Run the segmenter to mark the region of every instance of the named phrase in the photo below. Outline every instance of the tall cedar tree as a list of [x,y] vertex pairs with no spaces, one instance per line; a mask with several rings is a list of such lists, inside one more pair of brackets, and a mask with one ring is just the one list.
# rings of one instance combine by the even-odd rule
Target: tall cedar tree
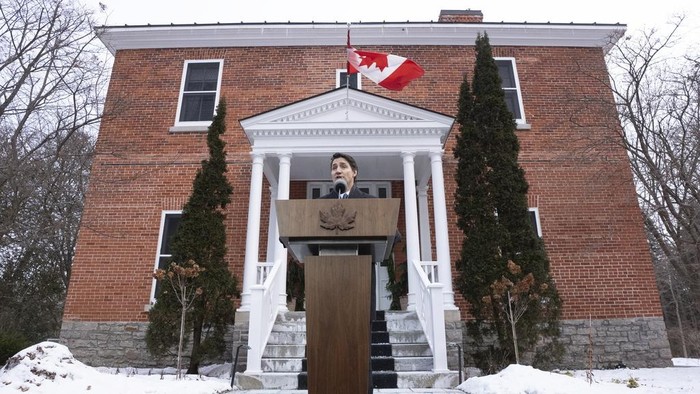
[[[459,265],[458,288],[470,304],[474,321],[469,324],[470,334],[475,342],[475,359],[482,369],[491,371],[500,369],[515,361],[512,334],[500,300],[492,285],[504,278],[515,284],[531,272],[535,280],[528,308],[516,327],[521,352],[535,351],[534,362],[542,366],[553,356],[561,355],[561,347],[557,342],[561,302],[549,272],[549,263],[543,244],[532,228],[528,213],[527,196],[528,186],[522,169],[518,163],[519,144],[513,115],[506,106],[498,68],[493,58],[488,36],[479,34],[476,41],[476,62],[473,79],[473,93],[466,77],[461,85],[457,121],[460,125],[454,155],[457,160],[457,189],[455,195],[455,209],[458,216],[458,225],[464,235]],[[516,263],[523,270],[515,274],[508,270],[508,261]]]
[[[191,353],[188,374],[197,374],[200,363],[207,358],[219,356],[225,351],[225,337],[227,325],[233,323],[235,314],[234,299],[239,295],[236,278],[230,272],[224,258],[226,251],[226,233],[223,210],[231,200],[232,188],[225,175],[227,168],[225,160],[224,143],[219,136],[225,132],[226,104],[222,98],[207,135],[209,154],[208,160],[203,160],[194,180],[192,193],[183,209],[181,221],[172,241],[172,261],[182,265],[191,259],[205,269],[193,282],[193,286],[201,288],[202,292],[195,300],[187,315],[186,330],[192,333]],[[149,314],[149,325],[146,338],[149,351],[156,356],[167,354],[178,344],[180,306],[173,291],[167,285],[162,284],[155,304]]]

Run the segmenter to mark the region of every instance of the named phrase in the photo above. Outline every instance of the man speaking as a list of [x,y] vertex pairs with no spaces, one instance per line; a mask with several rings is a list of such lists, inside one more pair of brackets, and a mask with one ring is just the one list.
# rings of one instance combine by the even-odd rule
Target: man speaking
[[326,199],[351,198],[376,198],[375,196],[365,193],[356,187],[355,182],[358,172],[357,164],[352,156],[342,153],[336,153],[332,155],[330,168],[331,170],[331,177],[334,187],[332,191],[319,198]]

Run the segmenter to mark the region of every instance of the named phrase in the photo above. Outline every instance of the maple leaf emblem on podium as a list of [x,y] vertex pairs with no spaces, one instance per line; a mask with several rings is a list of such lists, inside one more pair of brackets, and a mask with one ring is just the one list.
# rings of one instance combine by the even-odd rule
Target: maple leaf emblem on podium
[[319,211],[320,223],[321,227],[328,230],[335,230],[336,234],[340,231],[345,231],[354,228],[354,224],[357,212],[358,211],[347,212],[345,207],[339,202],[337,202],[327,211]]

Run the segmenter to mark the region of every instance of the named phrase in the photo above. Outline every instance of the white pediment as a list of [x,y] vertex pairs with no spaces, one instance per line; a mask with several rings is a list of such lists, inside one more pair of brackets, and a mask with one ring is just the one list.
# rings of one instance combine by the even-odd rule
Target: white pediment
[[396,137],[411,136],[413,140],[409,144],[413,150],[417,143],[428,144],[424,148],[436,149],[444,143],[454,121],[451,117],[384,97],[353,89],[340,88],[250,117],[240,122],[254,150],[270,151],[286,150],[299,153],[308,150],[314,151],[321,148],[333,150],[333,146],[342,147],[353,146],[361,150],[364,144],[367,148],[380,147],[385,150],[401,150],[406,141]]

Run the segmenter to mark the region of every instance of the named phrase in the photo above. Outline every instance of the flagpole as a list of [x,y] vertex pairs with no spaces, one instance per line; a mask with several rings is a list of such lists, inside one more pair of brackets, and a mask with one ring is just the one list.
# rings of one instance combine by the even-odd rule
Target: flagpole
[[346,59],[346,120],[349,120],[349,74],[350,76],[349,67],[349,59],[347,59],[347,50],[350,46],[350,22],[347,22],[347,36]]

